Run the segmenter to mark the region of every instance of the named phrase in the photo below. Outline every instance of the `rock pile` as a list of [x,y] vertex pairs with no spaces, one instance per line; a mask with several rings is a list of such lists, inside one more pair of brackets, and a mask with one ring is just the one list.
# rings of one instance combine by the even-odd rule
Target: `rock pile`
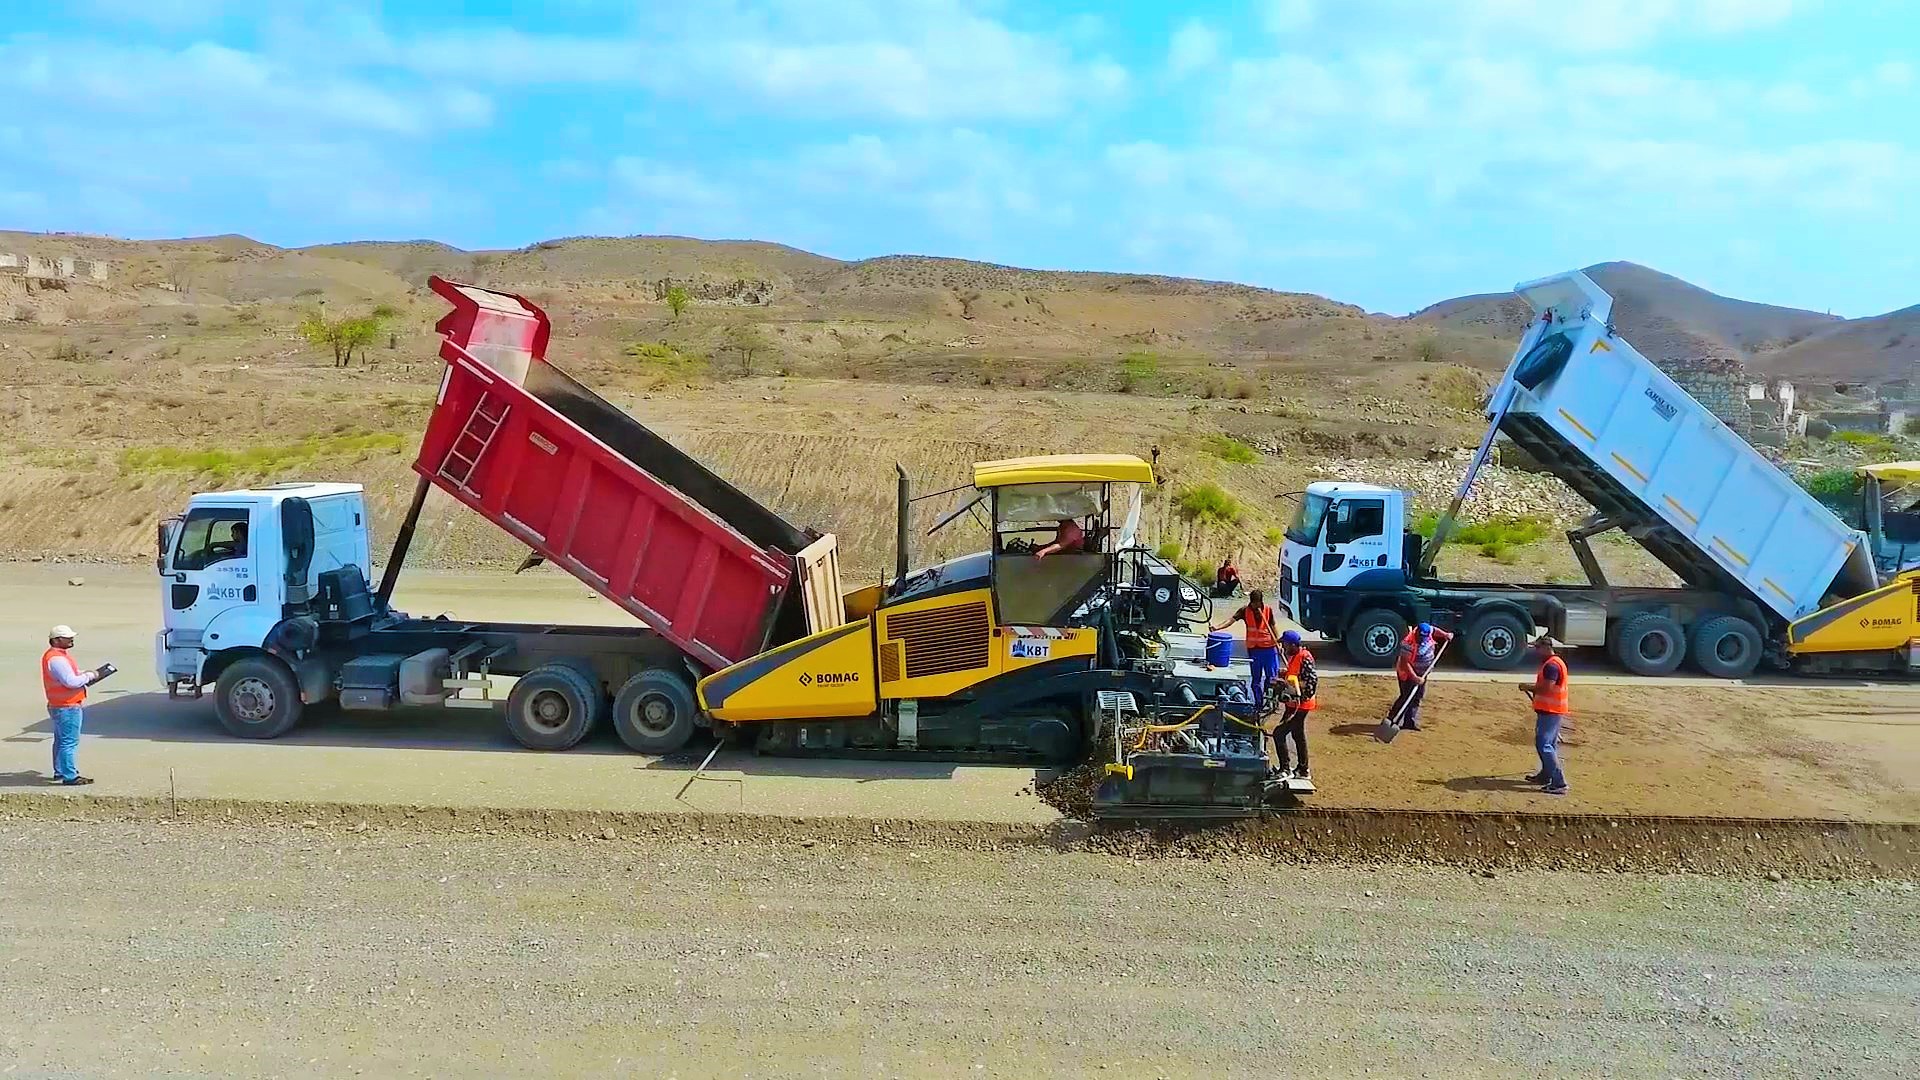
[[[1573,524],[1593,511],[1582,499],[1554,477],[1489,464],[1481,469],[1462,513],[1469,520],[1508,516],[1543,518],[1557,524]],[[1410,491],[1419,507],[1441,510],[1450,502],[1465,471],[1465,459],[1414,460],[1402,458],[1373,458],[1369,459],[1326,459],[1308,463],[1310,479],[1367,482]]]

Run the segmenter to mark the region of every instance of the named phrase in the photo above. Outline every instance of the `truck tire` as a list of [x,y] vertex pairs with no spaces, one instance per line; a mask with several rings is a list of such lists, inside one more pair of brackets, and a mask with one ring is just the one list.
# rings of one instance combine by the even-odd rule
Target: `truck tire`
[[222,672],[215,685],[215,711],[225,730],[235,737],[253,739],[275,739],[292,729],[302,717],[303,707],[298,684],[293,674],[283,662],[270,656],[255,656],[236,661]]
[[1346,651],[1353,662],[1363,667],[1378,668],[1392,667],[1397,661],[1399,647],[1408,630],[1408,623],[1400,614],[1390,609],[1378,608],[1361,611],[1349,624],[1342,640]]
[[529,672],[517,681],[508,699],[506,721],[509,732],[520,744],[530,749],[549,751],[570,749],[591,731],[603,711],[603,696],[597,686],[572,665],[563,663],[548,663]]
[[1728,679],[1740,679],[1752,674],[1759,664],[1762,653],[1762,640],[1758,629],[1747,619],[1731,614],[1704,619],[1693,631],[1691,653],[1694,665],[1707,675]]
[[693,689],[677,671],[661,668],[642,670],[626,682],[615,697],[613,708],[614,727],[622,742],[636,752],[654,755],[670,754],[684,748],[694,732],[697,708]]
[[1484,612],[1469,621],[1461,636],[1461,646],[1469,662],[1477,669],[1493,671],[1508,670],[1520,664],[1525,657],[1530,629],[1523,618],[1508,610],[1496,609]]
[[598,704],[592,711],[593,720],[589,733],[598,728],[611,712],[611,697],[597,670],[586,659],[577,657],[560,657],[549,662],[553,665],[569,667],[581,674],[586,684],[594,689]]
[[1616,646],[1619,660],[1631,673],[1644,676],[1662,676],[1670,674],[1677,669],[1686,652],[1684,633],[1679,624],[1666,616],[1649,612],[1630,617],[1621,627]]

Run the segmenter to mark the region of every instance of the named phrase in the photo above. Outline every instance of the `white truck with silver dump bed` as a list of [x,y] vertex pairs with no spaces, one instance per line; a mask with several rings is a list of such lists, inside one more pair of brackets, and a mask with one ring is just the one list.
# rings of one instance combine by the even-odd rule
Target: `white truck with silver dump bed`
[[[1846,524],[1613,331],[1611,296],[1578,271],[1522,284],[1515,289],[1537,312],[1486,408],[1490,426],[1431,542],[1411,530],[1408,493],[1368,483],[1326,482],[1309,485],[1283,543],[1278,594],[1288,613],[1307,628],[1342,642],[1356,662],[1390,666],[1409,624],[1425,621],[1460,634],[1459,651],[1478,668],[1503,669],[1520,663],[1527,634],[1544,627],[1567,644],[1607,648],[1629,671],[1650,675],[1671,673],[1685,660],[1712,676],[1743,678],[1764,661],[1787,665],[1795,626],[1839,601],[1873,594],[1906,568],[1903,553]],[[1503,434],[1592,505],[1595,513],[1567,534],[1589,583],[1581,585],[1445,582],[1433,574],[1434,559],[1498,434]],[[1592,536],[1620,528],[1675,574],[1682,588],[1612,586],[1588,544]],[[1878,651],[1853,667],[1905,667],[1900,657]]]

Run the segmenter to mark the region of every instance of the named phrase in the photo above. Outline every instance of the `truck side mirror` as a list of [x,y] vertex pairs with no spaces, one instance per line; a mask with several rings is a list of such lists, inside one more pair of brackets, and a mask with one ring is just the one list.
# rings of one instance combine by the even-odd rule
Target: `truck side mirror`
[[283,580],[289,602],[304,602],[310,598],[306,584],[315,549],[315,530],[310,503],[305,498],[287,498],[281,505],[281,528],[284,553]]
[[177,516],[164,519],[157,524],[156,543],[156,573],[165,575],[169,555],[176,529],[183,519]]

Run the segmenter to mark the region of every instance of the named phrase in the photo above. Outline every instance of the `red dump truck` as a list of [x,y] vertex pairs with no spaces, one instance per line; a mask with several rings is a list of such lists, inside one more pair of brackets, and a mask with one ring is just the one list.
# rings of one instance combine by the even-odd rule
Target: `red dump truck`
[[[167,604],[155,660],[171,696],[199,696],[211,686],[222,725],[238,737],[273,738],[292,728],[307,708],[328,702],[353,711],[428,706],[492,708],[493,676],[515,677],[505,716],[512,735],[529,748],[562,749],[581,739],[610,710],[620,738],[636,750],[666,753],[683,745],[700,722],[692,685],[708,673],[843,621],[835,539],[787,522],[546,361],[551,326],[545,313],[524,298],[433,277],[430,287],[454,307],[438,324],[446,366],[414,467],[420,479],[377,587],[372,587],[364,492],[352,484],[292,484],[195,495],[182,515],[161,523],[157,559]],[[632,629],[409,618],[389,607],[429,487],[439,487],[531,548],[527,561],[559,565],[646,624]]]

